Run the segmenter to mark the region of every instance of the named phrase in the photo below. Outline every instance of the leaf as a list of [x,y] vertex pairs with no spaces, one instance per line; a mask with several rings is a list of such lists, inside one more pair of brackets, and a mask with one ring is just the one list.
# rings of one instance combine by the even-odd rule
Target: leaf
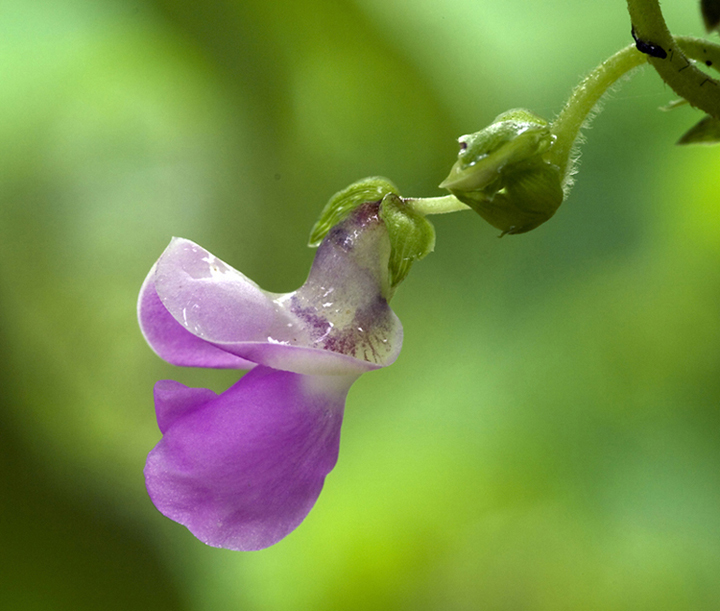
[[720,120],[714,117],[707,115],[681,137],[677,143],[678,145],[701,144],[705,144],[710,145],[720,143]]
[[720,24],[720,0],[701,0],[701,11],[707,32],[710,32],[717,29]]

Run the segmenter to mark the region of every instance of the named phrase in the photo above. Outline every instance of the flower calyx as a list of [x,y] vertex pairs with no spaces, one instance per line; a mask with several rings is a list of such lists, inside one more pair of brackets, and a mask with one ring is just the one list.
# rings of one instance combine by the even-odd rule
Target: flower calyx
[[472,208],[492,225],[502,231],[501,235],[522,233],[532,230],[552,217],[564,199],[562,184],[563,178],[560,168],[546,160],[544,156],[554,145],[556,138],[546,120],[524,109],[515,109],[499,115],[490,126],[478,132],[459,138],[460,148],[457,161],[440,187],[447,189],[461,201]]
[[388,235],[391,247],[387,273],[387,299],[391,297],[394,290],[406,277],[414,261],[421,259],[434,250],[435,234],[433,225],[422,214],[415,211],[399,193],[394,184],[383,177],[370,177],[356,182],[332,196],[326,205],[311,232],[309,243],[311,247],[319,245],[333,227],[344,221],[354,211],[367,204],[375,204]]
[[425,216],[416,212],[398,195],[390,193],[383,198],[380,209],[380,218],[384,221],[390,241],[391,249],[389,264],[389,277],[391,290],[395,289],[405,278],[409,272],[414,261],[422,259],[434,250],[435,240],[435,232],[434,227]]
[[360,180],[333,195],[323,209],[311,232],[308,246],[313,247],[318,247],[331,228],[343,221],[350,213],[361,205],[370,202],[380,202],[386,194],[392,193],[398,195],[398,188],[388,179],[381,177],[369,177]]

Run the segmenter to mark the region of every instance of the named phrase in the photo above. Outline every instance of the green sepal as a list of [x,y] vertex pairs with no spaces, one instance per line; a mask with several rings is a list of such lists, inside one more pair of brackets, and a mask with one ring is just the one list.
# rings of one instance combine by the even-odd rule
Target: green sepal
[[676,144],[680,145],[703,144],[710,145],[720,143],[720,120],[714,117],[707,115],[681,137]]
[[380,217],[384,222],[389,236],[391,248],[389,263],[389,273],[391,290],[402,282],[409,272],[414,261],[422,259],[434,250],[435,240],[435,231],[433,225],[423,216],[415,212],[396,194],[388,194],[383,198],[380,211]]
[[357,207],[368,202],[379,202],[388,194],[398,194],[398,190],[392,182],[382,177],[370,177],[358,181],[333,195],[323,209],[318,220],[312,229],[309,240],[309,247],[318,247],[331,228],[345,219]]

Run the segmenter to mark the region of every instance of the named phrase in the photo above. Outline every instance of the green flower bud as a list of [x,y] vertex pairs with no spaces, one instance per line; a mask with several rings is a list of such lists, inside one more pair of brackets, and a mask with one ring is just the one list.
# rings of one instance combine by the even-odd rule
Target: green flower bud
[[515,109],[499,115],[491,125],[474,134],[463,136],[459,139],[461,147],[458,158],[449,175],[440,186],[447,189],[461,201],[471,207],[493,226],[508,234],[522,233],[535,228],[553,215],[563,200],[562,177],[559,168],[543,159],[543,154],[553,146],[555,138],[545,120],[524,109]]

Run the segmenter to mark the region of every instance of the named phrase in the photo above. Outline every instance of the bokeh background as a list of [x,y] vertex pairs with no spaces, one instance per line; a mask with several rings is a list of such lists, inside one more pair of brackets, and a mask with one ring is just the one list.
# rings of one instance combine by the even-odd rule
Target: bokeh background
[[[717,610],[720,601],[720,149],[674,147],[673,142],[701,116],[690,108],[659,112],[674,96],[649,69],[613,93],[586,136],[576,188],[553,220],[530,234],[503,238],[471,212],[436,218],[437,251],[415,267],[392,303],[406,327],[404,349],[395,366],[362,377],[349,394],[340,458],[316,507],[298,530],[273,548],[250,554],[208,548],[155,510],[145,493],[142,471],[146,454],[158,440],[151,386],[164,377],[223,391],[240,373],[182,369],[165,364],[144,344],[135,319],[135,296],[148,270],[173,235],[193,239],[271,291],[291,291],[303,282],[314,255],[305,242],[316,216],[331,194],[365,175],[388,175],[405,195],[434,196],[454,160],[457,136],[482,128],[501,112],[520,105],[552,119],[580,77],[631,39],[625,2],[481,0],[0,0],[0,608],[15,610],[115,609],[292,611],[353,610]],[[666,0],[662,5],[673,32],[703,35],[697,2]]]

